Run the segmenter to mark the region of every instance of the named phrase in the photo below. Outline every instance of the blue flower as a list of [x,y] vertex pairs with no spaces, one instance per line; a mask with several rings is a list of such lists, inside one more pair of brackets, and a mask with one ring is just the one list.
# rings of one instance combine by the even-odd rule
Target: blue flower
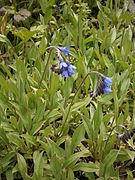
[[68,75],[71,77],[72,74],[74,74],[76,73],[72,70],[75,69],[76,69],[76,67],[70,64],[67,68],[68,72]]
[[64,53],[64,54],[68,56],[70,52],[70,46],[65,46],[67,47],[58,47],[58,49]]
[[110,88],[106,86],[107,87],[103,88],[103,92],[108,95],[111,91],[112,92],[111,88]]
[[62,73],[61,74],[63,78],[63,76],[67,78],[67,77],[71,77],[72,74],[76,74],[75,73],[73,69],[76,69],[76,67],[72,65],[67,61],[65,62],[62,60],[59,66],[59,69],[62,69]]
[[103,92],[108,95],[111,91],[112,92],[111,88],[107,87],[110,86],[112,86],[112,78],[111,78],[104,76],[103,77],[103,84],[104,84],[103,88]]
[[64,69],[62,73],[61,74],[63,78],[63,76],[67,78],[68,78],[69,74],[68,76],[68,72],[65,68],[65,71]]
[[103,79],[105,86],[111,86],[112,84],[112,78],[106,77],[104,75]]
[[62,69],[67,67],[68,66],[63,60],[59,61],[61,62],[59,66],[59,69]]

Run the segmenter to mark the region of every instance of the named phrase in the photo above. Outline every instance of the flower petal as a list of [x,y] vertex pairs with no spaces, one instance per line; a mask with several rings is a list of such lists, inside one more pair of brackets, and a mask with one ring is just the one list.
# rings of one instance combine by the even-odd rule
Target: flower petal
[[76,66],[70,65],[73,69],[77,69]]
[[112,92],[111,88],[105,87],[104,89],[103,87],[103,92],[108,95],[111,91]]
[[67,78],[69,76],[67,71],[63,71],[61,75],[62,75],[62,78],[63,76]]
[[112,78],[106,77],[104,75],[103,79],[105,86],[111,86],[112,84]]
[[64,61],[61,61],[60,66],[59,64],[59,69],[62,69],[64,66],[64,68],[68,66]]
[[73,73],[74,75],[75,73],[73,69],[76,69],[76,67],[70,64],[70,63],[67,59],[66,62],[62,60],[60,60],[59,70],[60,68],[62,71],[61,76],[62,74],[62,78],[63,76],[67,78],[68,76],[71,77]]
[[68,66],[68,72],[71,77],[72,74],[76,74],[75,73],[72,68],[73,67]]
[[59,49],[60,50],[66,55],[68,56],[70,52],[70,46],[65,46],[67,47],[58,47]]

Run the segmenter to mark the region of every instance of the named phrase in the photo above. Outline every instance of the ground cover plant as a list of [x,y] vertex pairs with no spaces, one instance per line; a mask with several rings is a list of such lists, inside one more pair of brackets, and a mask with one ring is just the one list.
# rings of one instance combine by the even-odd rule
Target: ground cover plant
[[135,45],[134,40],[135,36],[134,23],[135,17],[134,10],[135,6],[133,1],[108,0],[104,1],[98,0],[93,1],[73,0],[64,1],[54,0],[37,0],[23,1],[14,0],[0,2],[0,25],[1,29],[0,38],[0,178],[10,180],[14,179],[35,180],[45,179],[48,180],[96,179],[105,180],[111,179],[116,180],[125,178],[131,180],[135,177],[135,160],[134,162],[135,152],[134,138],[135,126]]

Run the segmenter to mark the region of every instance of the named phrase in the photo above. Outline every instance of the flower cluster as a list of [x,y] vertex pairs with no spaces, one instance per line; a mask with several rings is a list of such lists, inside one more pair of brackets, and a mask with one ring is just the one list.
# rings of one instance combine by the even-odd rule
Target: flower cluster
[[69,61],[63,62],[65,61],[61,61],[60,66],[59,64],[59,69],[63,70],[62,71],[61,76],[62,74],[62,78],[63,76],[67,78],[67,77],[71,77],[72,74],[74,74],[76,73],[72,70],[75,69],[76,69],[76,67],[70,64]]
[[[52,46],[50,47],[55,48],[56,52],[56,54],[60,62],[59,67],[58,69],[57,65],[52,65],[51,69],[56,73],[61,74],[61,76],[66,78],[70,77],[74,74],[76,73],[73,71],[77,68],[74,65],[70,64],[70,62],[66,59],[64,55],[69,56],[70,52],[70,48],[69,46],[63,47],[58,46],[60,47],[58,47]],[[98,75],[98,79],[97,84],[95,90],[90,93],[90,96],[93,98],[101,94],[106,94],[108,95],[112,90],[111,91],[112,82],[112,78],[104,76],[104,75],[98,72],[93,72]]]
[[69,56],[70,52],[70,47],[68,46],[66,47],[58,47],[54,48],[56,49],[57,58],[58,57],[60,61],[59,69],[56,69],[53,65],[52,70],[59,74],[61,74],[62,77],[66,77],[67,78],[72,76],[72,74],[76,74],[75,73],[73,69],[76,69],[76,67],[70,64],[70,62],[62,55],[62,51],[66,56]]
[[107,94],[107,95],[111,92],[112,92],[111,88],[109,87],[112,86],[112,78],[107,77],[101,74],[98,78],[98,80],[95,90],[90,93],[90,97],[94,98],[95,97],[101,94]]
[[64,47],[58,47],[58,49],[64,53],[64,54],[68,56],[70,52],[70,47],[68,46]]
[[112,92],[111,88],[107,87],[110,86],[112,86],[112,78],[111,78],[104,76],[103,77],[103,81],[104,87],[103,88],[103,92],[108,95],[111,91]]

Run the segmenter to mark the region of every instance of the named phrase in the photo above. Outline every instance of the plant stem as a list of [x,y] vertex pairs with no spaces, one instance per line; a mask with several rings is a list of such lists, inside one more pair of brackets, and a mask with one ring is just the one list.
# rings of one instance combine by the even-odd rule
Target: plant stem
[[87,78],[90,74],[95,74],[99,76],[99,75],[103,77],[103,74],[100,73],[96,71],[90,71],[92,72],[88,72],[80,84],[73,97],[72,98],[72,99],[69,106],[68,111],[65,118],[64,122],[62,126],[62,129],[60,133],[61,135],[63,128],[64,130],[64,127],[68,119],[69,114],[74,100],[81,87],[84,83]]
[[28,62],[27,57],[27,42],[24,42],[24,48],[25,60],[25,65],[27,65],[27,60]]
[[122,51],[123,39],[124,41],[125,29],[126,29],[124,25],[123,34],[122,32],[122,37],[120,45],[120,53]]
[[115,117],[114,117],[110,126],[111,128],[110,134],[109,135],[105,143],[103,155],[103,159],[104,159],[104,155],[107,144],[110,138],[113,131],[115,127],[114,128],[112,127],[115,119]]
[[46,71],[50,58],[53,48],[51,48],[49,52],[48,58],[44,69],[43,73],[41,77],[41,79],[39,83],[39,89],[41,85]]

